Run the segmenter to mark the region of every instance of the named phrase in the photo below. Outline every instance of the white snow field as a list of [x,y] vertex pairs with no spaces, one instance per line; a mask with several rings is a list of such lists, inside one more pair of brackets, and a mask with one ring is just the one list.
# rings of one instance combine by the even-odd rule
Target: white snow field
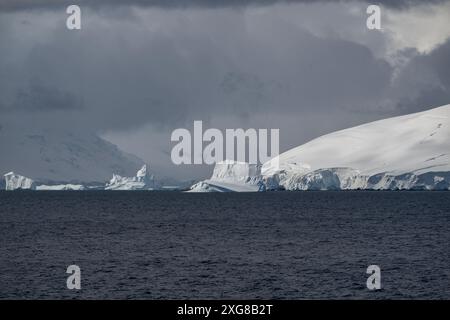
[[[250,185],[258,185],[257,180],[264,182],[264,188],[256,188],[252,191],[277,189],[294,190],[335,190],[358,189],[389,190],[408,189],[431,190],[450,190],[450,104],[422,112],[376,121],[325,135],[281,154],[277,166],[273,160],[269,161],[262,166],[260,174],[256,174],[252,177]],[[227,173],[220,176],[214,173],[210,180],[206,180],[193,186],[191,191],[204,191],[211,185],[224,187],[223,182],[239,186],[249,184],[244,176],[229,167]],[[242,191],[237,188],[229,187],[226,191]],[[210,187],[210,191],[222,191]],[[222,178],[227,176],[227,182]]]

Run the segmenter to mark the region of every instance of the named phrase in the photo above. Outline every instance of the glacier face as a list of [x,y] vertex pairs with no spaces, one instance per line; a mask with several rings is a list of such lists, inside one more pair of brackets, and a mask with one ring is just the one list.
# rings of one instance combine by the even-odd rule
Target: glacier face
[[105,190],[153,190],[158,188],[157,184],[154,177],[148,170],[147,165],[144,165],[136,174],[136,176],[132,177],[123,177],[117,174],[114,174],[111,180],[105,185]]
[[15,172],[10,172],[4,175],[5,181],[5,190],[35,190],[36,188],[35,182],[31,179],[14,173]]
[[362,175],[356,170],[344,168],[332,168],[328,169],[320,169],[304,174],[293,175],[282,181],[279,186],[287,190],[450,190],[450,172],[428,172],[420,174],[408,173],[398,175],[394,175],[387,173],[383,173],[371,175]]

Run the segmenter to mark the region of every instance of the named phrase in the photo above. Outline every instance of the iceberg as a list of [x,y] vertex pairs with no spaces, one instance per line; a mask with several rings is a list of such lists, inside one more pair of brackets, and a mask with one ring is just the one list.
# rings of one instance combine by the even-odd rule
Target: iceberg
[[10,172],[4,175],[5,181],[5,190],[35,190],[36,188],[35,182],[31,179],[14,173],[15,172]]
[[256,164],[250,164],[246,162],[241,162],[229,160],[225,160],[216,164],[211,178],[207,180],[201,181],[193,185],[188,192],[228,192],[232,191],[237,192],[250,192],[265,191],[265,186],[261,172],[261,166]]
[[36,190],[41,191],[81,191],[86,190],[85,186],[78,184],[62,184],[60,185],[40,185],[36,186]]
[[147,168],[147,165],[144,165],[137,173],[135,177],[123,177],[114,173],[111,180],[105,185],[105,190],[152,190],[157,189],[157,184],[156,184],[154,176],[150,174]]

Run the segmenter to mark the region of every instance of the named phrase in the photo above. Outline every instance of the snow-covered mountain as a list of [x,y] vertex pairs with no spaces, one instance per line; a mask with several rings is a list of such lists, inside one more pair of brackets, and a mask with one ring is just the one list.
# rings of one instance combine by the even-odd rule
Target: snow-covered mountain
[[37,181],[47,184],[75,182],[82,183],[107,181],[113,173],[124,175],[132,175],[145,163],[137,157],[124,153],[112,144],[91,133],[70,132],[70,129],[46,129],[32,128],[15,124],[2,123],[0,127],[0,144],[1,148],[0,165],[0,175],[13,171]]
[[132,177],[123,177],[115,173],[110,181],[110,182],[105,185],[105,190],[153,190],[158,188],[157,182],[155,180],[154,175],[149,172],[145,164],[136,174],[136,176]]
[[[281,154],[277,159],[268,162],[263,165],[260,173],[254,175],[250,185],[257,186],[263,183],[263,188],[247,188],[246,175],[228,167],[223,174],[219,175],[215,173],[211,179],[200,182],[192,187],[192,191],[251,191],[280,189],[291,190],[335,190],[358,189],[390,190],[405,189],[436,190],[450,190],[450,104],[441,107],[418,113],[381,120],[328,134]],[[218,163],[214,172],[222,172],[224,167]]]
[[279,180],[279,185],[288,190],[362,189],[449,189],[450,185],[450,104],[441,107],[417,113],[377,121],[325,135],[279,155],[279,166],[274,165],[272,160],[263,165],[262,172],[264,176],[275,177]]

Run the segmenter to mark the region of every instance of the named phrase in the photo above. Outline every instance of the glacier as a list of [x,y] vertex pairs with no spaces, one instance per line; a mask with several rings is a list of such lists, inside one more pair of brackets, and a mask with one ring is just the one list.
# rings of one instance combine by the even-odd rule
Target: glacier
[[141,169],[137,171],[136,176],[132,177],[123,177],[117,174],[114,174],[111,180],[105,185],[105,190],[153,190],[158,189],[158,185],[153,174],[148,171],[147,165],[143,165]]
[[385,119],[338,131],[322,136],[282,154],[277,158],[278,162],[271,160],[262,166],[262,175],[272,177],[276,176],[279,181],[279,187],[286,190],[353,190],[357,189],[374,190],[450,190],[450,104],[418,113]]
[[217,164],[210,179],[199,182],[191,187],[192,192],[232,191],[296,190],[450,190],[450,104],[421,112],[376,121],[324,135],[285,152],[263,164],[260,169],[248,170],[248,164],[228,162],[228,165]]
[[20,175],[13,172],[10,172],[4,175],[5,183],[5,190],[35,190],[36,186],[35,181],[31,179]]

